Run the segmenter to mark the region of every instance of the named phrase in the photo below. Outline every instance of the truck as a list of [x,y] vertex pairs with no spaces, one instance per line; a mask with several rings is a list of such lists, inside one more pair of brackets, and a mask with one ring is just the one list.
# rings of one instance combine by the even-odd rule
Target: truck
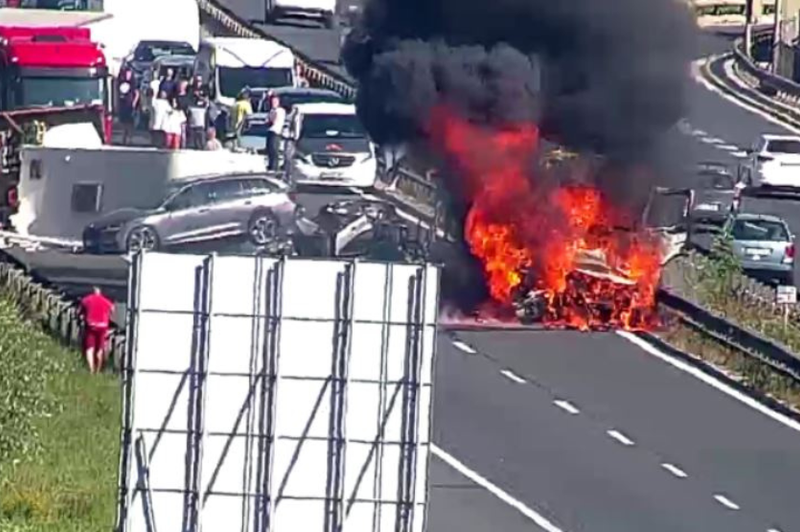
[[0,110],[7,111],[47,107],[84,107],[91,110],[99,116],[104,126],[101,137],[106,142],[111,142],[111,99],[110,78],[103,51],[98,44],[91,41],[89,31],[85,28],[21,26],[10,26],[0,25],[0,85],[4,88],[0,94]]

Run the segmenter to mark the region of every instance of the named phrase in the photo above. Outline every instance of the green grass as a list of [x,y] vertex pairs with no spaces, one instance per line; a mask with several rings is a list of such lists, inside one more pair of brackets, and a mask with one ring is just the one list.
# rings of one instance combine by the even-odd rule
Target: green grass
[[0,399],[5,399],[0,406],[0,432],[6,435],[0,439],[0,454],[0,532],[78,532],[109,531],[114,526],[120,431],[119,383],[114,375],[90,376],[79,353],[61,346],[45,335],[36,325],[23,322],[13,304],[0,293],[0,388]]

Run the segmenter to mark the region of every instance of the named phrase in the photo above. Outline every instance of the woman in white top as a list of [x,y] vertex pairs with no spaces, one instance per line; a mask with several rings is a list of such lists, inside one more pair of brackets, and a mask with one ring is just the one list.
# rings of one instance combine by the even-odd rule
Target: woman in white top
[[172,108],[168,100],[165,98],[166,94],[163,90],[159,95],[159,97],[152,100],[152,106],[150,114],[150,128],[153,146],[159,148],[167,148],[166,127],[166,123]]
[[172,106],[165,123],[165,130],[167,141],[166,148],[172,150],[179,150],[181,147],[181,141],[183,126],[187,120],[184,112],[174,106]]

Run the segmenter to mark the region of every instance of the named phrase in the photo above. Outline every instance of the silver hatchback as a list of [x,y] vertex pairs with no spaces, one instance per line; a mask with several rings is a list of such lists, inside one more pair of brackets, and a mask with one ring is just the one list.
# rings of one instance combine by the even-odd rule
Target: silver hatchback
[[794,238],[786,222],[777,216],[745,213],[740,213],[730,218],[726,223],[725,230],[732,238],[734,252],[739,259],[745,272],[752,276],[766,281],[784,284],[793,284],[795,247]]
[[177,245],[248,235],[254,245],[264,245],[273,240],[283,229],[292,225],[301,210],[293,199],[288,186],[279,180],[259,174],[245,174],[200,178],[178,182],[168,190],[160,204],[152,209],[123,209],[112,212],[88,225],[83,232],[84,249],[89,253],[116,252],[135,252],[141,250],[155,250]]

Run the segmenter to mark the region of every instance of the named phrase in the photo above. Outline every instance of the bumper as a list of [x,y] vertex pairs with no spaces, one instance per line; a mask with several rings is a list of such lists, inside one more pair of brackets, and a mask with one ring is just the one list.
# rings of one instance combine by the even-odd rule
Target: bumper
[[365,162],[342,168],[329,168],[319,167],[301,160],[295,160],[293,165],[292,178],[296,184],[305,185],[330,186],[338,187],[345,186],[359,188],[368,188],[374,186],[377,178],[377,164],[374,158]]
[[88,253],[100,254],[107,253],[119,253],[124,251],[120,241],[120,235],[119,231],[114,231],[95,229],[86,229],[83,234],[83,243],[84,251]]
[[763,186],[790,188],[800,188],[800,167],[793,169],[766,169],[759,172],[759,184]]

